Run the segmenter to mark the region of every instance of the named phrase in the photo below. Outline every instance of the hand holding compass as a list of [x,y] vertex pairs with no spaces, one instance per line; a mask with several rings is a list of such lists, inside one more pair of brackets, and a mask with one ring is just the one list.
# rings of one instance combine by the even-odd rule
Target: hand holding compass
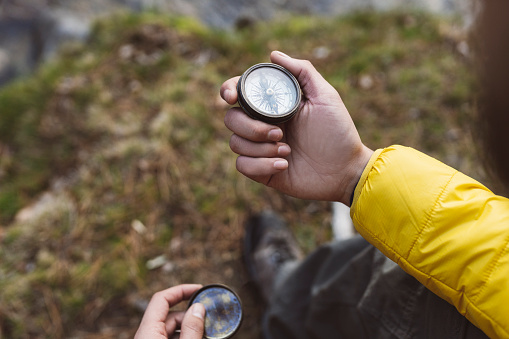
[[[292,58],[280,52],[271,52],[271,61],[287,70],[297,81],[302,92],[298,104],[298,87],[294,87],[292,78],[282,82],[283,75],[279,78],[280,71],[277,67],[255,66],[244,73],[243,77],[236,77],[226,81],[221,88],[221,95],[226,102],[233,105],[238,101],[243,109],[236,107],[229,109],[225,117],[225,125],[234,133],[230,141],[230,148],[239,155],[237,162],[237,170],[246,176],[256,181],[298,198],[320,200],[341,201],[349,206],[351,194],[360,176],[373,151],[363,145],[351,118],[337,91],[322,77],[309,61]],[[285,95],[282,99],[276,96],[278,92]],[[262,73],[256,72],[261,67]],[[245,107],[245,103],[249,104],[250,108]]]

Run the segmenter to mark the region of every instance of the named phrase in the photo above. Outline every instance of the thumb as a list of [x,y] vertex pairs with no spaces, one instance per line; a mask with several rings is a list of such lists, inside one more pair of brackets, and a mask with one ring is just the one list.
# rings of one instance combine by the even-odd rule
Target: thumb
[[202,339],[204,332],[204,327],[205,309],[202,304],[196,303],[191,306],[186,312],[182,323],[181,330],[181,334],[180,339]]
[[270,56],[272,62],[281,66],[282,66],[292,73],[297,79],[306,98],[311,101],[319,101],[322,99],[329,98],[329,96],[337,96],[337,92],[323,77],[315,68],[310,61],[306,60],[295,59],[279,51],[273,51]]

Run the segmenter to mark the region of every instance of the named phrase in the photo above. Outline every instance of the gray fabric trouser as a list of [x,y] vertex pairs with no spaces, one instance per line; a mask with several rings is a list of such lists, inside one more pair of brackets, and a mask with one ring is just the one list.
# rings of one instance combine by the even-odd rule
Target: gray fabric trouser
[[303,338],[310,339],[349,338],[488,338],[485,334],[467,320],[452,306],[428,290],[414,278],[406,273],[393,262],[359,236],[344,241],[332,243],[321,247],[301,263],[294,265],[287,265],[276,281],[274,297],[265,315],[263,327],[265,339]]

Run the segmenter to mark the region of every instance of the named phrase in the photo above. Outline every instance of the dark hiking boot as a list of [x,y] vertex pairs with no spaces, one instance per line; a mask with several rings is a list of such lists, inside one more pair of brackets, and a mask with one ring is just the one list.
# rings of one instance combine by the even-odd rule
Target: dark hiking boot
[[250,217],[246,224],[246,232],[244,240],[244,256],[248,272],[266,302],[270,301],[275,279],[282,266],[290,262],[294,262],[302,259],[303,255],[293,235],[282,219],[272,212],[267,211],[255,216]]

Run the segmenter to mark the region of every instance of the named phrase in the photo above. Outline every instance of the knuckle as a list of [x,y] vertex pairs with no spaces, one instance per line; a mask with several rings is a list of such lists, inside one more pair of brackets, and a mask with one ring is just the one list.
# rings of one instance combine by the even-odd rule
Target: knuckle
[[311,61],[306,59],[302,59],[301,61],[300,59],[301,66],[303,69],[307,69],[307,70],[311,69],[315,68],[314,67]]
[[285,144],[279,143],[277,144],[271,144],[270,147],[270,152],[272,156],[278,156],[279,154],[279,147],[283,146]]
[[257,140],[265,140],[265,137],[267,133],[265,126],[261,126],[261,125],[255,123],[250,126],[250,133],[253,138]]
[[164,298],[163,294],[160,290],[159,292],[154,293],[151,298],[151,301],[150,302]]
[[234,116],[232,111],[230,110],[229,109],[225,115],[224,120],[224,122],[225,126],[230,129],[233,124],[233,116]]
[[152,299],[159,299],[163,296],[163,292],[161,291],[157,291],[159,292],[154,293],[152,297]]
[[243,174],[247,174],[247,172],[245,170],[244,162],[242,158],[242,157],[238,156],[236,160],[236,168],[239,172]]
[[241,141],[239,137],[235,134],[233,134],[230,139],[229,145],[231,150],[236,153],[237,153],[240,151]]
[[220,89],[220,93],[224,93],[225,90],[229,88],[228,83],[229,82],[225,82],[221,85]]

